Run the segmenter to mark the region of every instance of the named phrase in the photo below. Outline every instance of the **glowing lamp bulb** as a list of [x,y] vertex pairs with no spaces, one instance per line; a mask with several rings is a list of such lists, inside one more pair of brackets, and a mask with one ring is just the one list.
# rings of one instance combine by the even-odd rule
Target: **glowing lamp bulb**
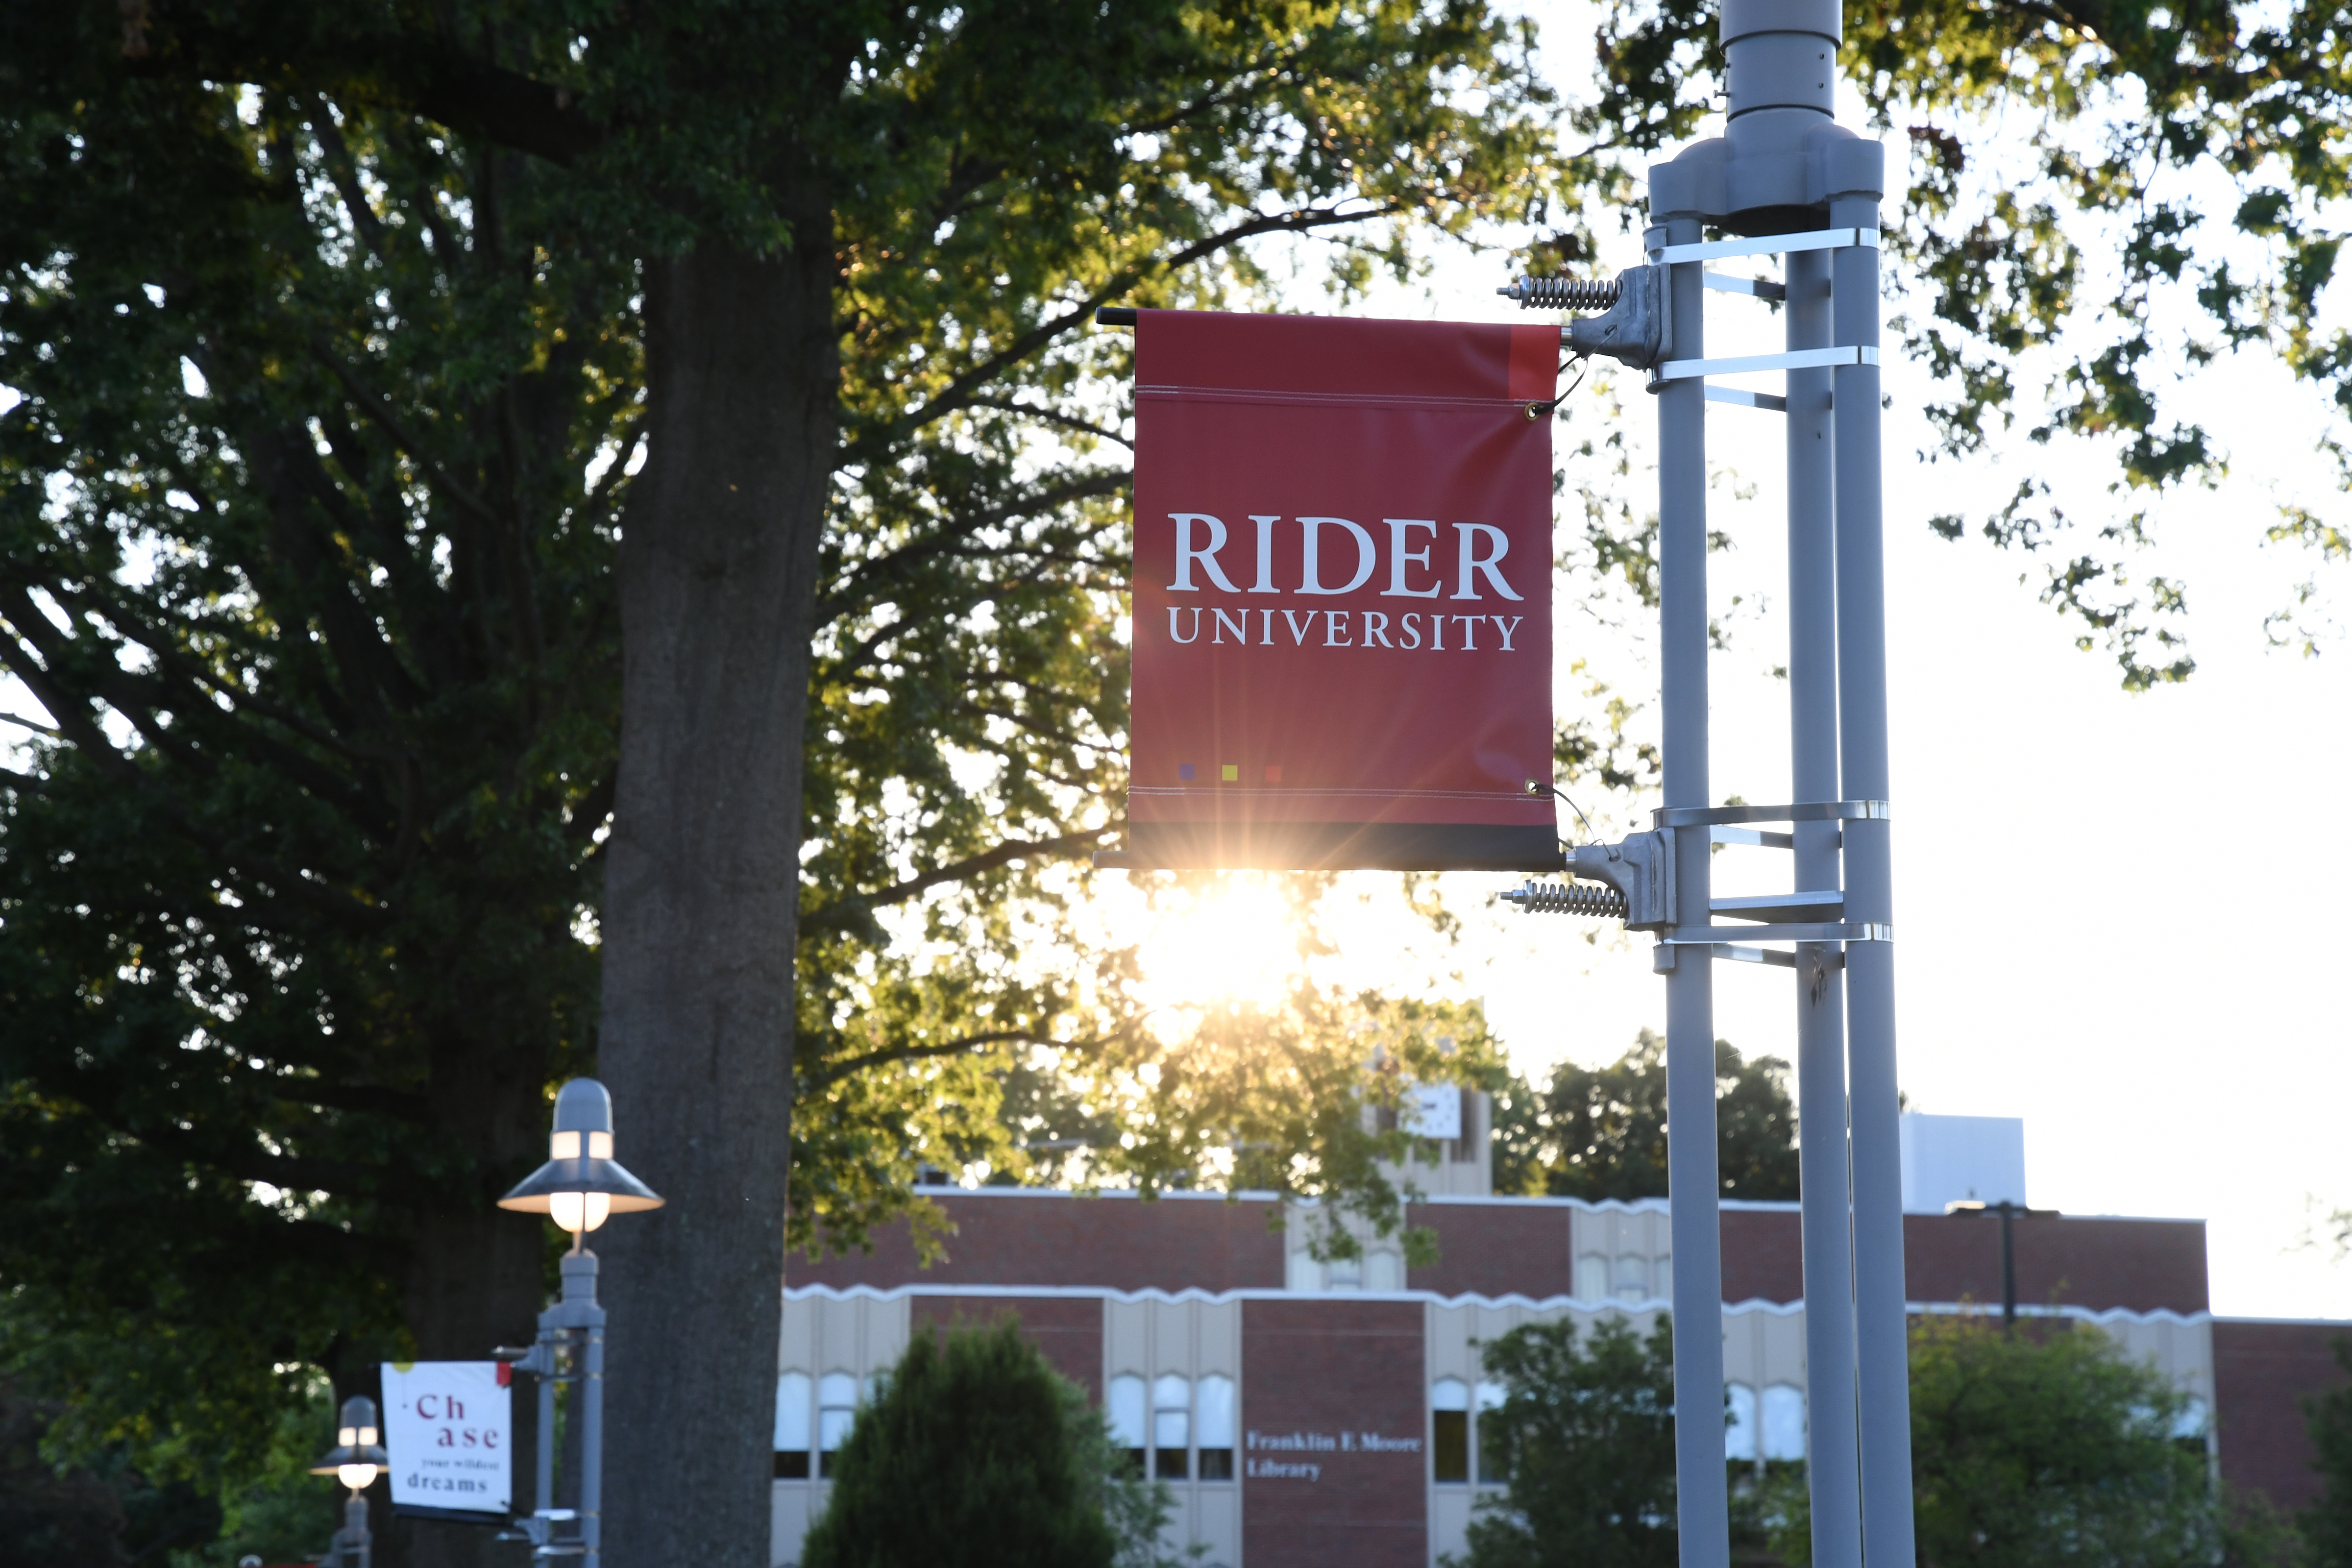
[[353,1491],[363,1490],[372,1484],[377,1474],[379,1467],[372,1463],[339,1465],[336,1472],[340,1481]]
[[599,1228],[610,1215],[611,1195],[602,1193],[557,1193],[549,1195],[550,1217],[564,1231],[576,1234]]

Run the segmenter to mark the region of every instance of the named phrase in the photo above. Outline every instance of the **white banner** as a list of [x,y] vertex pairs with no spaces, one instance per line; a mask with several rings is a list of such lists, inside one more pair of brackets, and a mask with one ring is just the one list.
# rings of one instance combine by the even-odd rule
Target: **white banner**
[[506,1369],[497,1362],[383,1363],[382,1380],[392,1500],[395,1505],[505,1515],[511,1504],[511,1390],[500,1381]]

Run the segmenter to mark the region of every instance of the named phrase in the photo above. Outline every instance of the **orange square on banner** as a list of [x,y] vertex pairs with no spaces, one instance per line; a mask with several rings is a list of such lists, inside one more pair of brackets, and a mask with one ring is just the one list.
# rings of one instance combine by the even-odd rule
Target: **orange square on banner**
[[1277,784],[1281,782],[1282,776],[1282,768],[1278,765],[1268,765],[1264,769],[1265,782],[1268,784]]

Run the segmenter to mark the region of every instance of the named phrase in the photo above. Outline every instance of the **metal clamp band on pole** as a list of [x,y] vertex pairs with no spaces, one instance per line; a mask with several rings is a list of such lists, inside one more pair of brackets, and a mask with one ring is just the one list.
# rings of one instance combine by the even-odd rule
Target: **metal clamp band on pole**
[[1680,946],[1728,944],[1728,939],[1738,938],[1750,944],[1759,942],[1893,942],[1893,928],[1890,922],[1796,922],[1775,924],[1685,926],[1674,928],[1659,937],[1663,944]]
[[1787,296],[1786,286],[1780,282],[1708,272],[1703,275],[1704,286],[1710,290],[1744,295],[1771,300],[1784,300]]
[[1685,926],[1674,928],[1661,936],[1660,942],[1672,945],[1720,945],[1736,937],[1751,943],[1759,942],[1892,942],[1893,925],[1883,922],[1792,922],[1773,924]]
[[1861,247],[1878,248],[1881,236],[1876,228],[1842,227],[1795,234],[1761,237],[1722,241],[1664,246],[1648,253],[1654,262],[1671,265],[1719,258]]
[[[1717,943],[1712,946],[1708,953],[1713,960],[1773,966],[1793,970],[1799,966],[1798,955],[1793,952],[1735,944]],[[1822,954],[1818,961],[1824,971],[1843,970],[1845,962],[1843,951]]]
[[1706,401],[1785,413],[1787,405],[1786,399],[1783,395],[1708,385],[1704,389]]
[[1653,372],[1653,383],[1719,375],[1763,372],[1815,369],[1880,363],[1876,348],[1847,345],[1766,354],[1707,360],[1670,361],[1657,365]]
[[1655,828],[1741,824],[1754,822],[1796,822],[1890,820],[1889,803],[1884,800],[1853,800],[1845,801],[1716,807],[1666,807],[1653,810]]

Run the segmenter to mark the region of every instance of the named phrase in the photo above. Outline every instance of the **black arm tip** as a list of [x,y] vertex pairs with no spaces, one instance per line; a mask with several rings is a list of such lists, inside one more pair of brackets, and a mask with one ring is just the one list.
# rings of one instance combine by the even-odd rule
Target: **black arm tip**
[[1114,327],[1135,327],[1138,320],[1138,311],[1135,308],[1111,307],[1099,307],[1094,315],[1097,325]]

